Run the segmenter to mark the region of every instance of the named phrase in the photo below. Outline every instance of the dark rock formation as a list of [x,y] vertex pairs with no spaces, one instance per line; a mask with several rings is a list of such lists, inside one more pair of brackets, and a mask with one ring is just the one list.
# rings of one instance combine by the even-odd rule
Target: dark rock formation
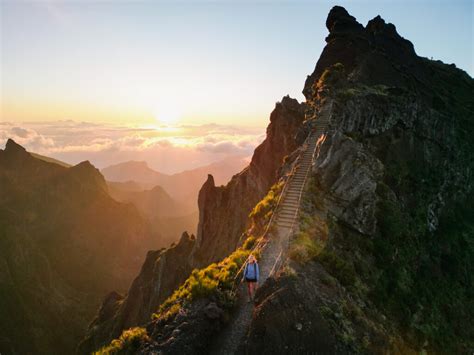
[[112,289],[125,291],[142,263],[147,249],[154,245],[147,225],[132,206],[118,203],[108,196],[105,182],[101,174],[88,161],[69,168],[36,158],[12,140],[8,140],[5,149],[0,151],[0,331],[0,353],[67,353],[74,349],[104,295]]

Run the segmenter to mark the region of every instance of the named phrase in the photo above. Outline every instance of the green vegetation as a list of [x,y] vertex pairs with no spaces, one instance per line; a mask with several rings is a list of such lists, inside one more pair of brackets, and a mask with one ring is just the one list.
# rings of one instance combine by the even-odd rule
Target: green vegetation
[[290,258],[302,264],[318,257],[318,255],[322,252],[326,245],[328,232],[328,228],[325,222],[317,216],[310,217],[302,213],[301,212],[300,221],[300,230],[294,237],[291,242],[289,253]]
[[[472,274],[474,267],[474,202],[473,195],[466,199],[467,205],[445,206],[446,213],[440,221],[438,229],[434,234],[427,230],[427,207],[429,203],[426,196],[433,196],[441,184],[438,173],[424,169],[419,165],[409,165],[405,162],[388,166],[387,182],[390,186],[380,182],[377,192],[381,198],[378,207],[378,219],[380,227],[380,234],[374,242],[374,255],[377,268],[381,271],[378,277],[372,279],[373,287],[371,294],[376,304],[399,322],[403,329],[407,329],[421,341],[425,340],[448,352],[457,351],[462,339],[474,339],[474,332],[469,328],[461,325],[470,323],[469,319],[474,319],[474,285]],[[405,196],[405,200],[399,200],[394,196]]]
[[264,198],[257,204],[249,215],[249,218],[253,219],[254,224],[258,224],[262,225],[266,223],[271,216],[276,205],[284,184],[284,182],[280,181],[272,186],[270,190]]
[[[158,312],[152,315],[154,319],[161,318],[167,319],[175,315],[187,303],[200,298],[212,296],[219,300],[224,307],[232,307],[235,300],[235,296],[232,291],[236,277],[242,277],[237,274],[257,242],[256,237],[250,236],[245,241],[242,246],[220,262],[211,264],[205,268],[198,270],[193,270],[190,276],[179,289],[174,292],[160,307]],[[259,257],[259,251],[255,250],[253,254]]]
[[337,91],[337,98],[343,102],[347,101],[351,99],[359,96],[370,95],[375,95],[389,97],[388,87],[384,85],[374,85],[370,86],[363,84],[359,84],[349,87],[344,87]]
[[318,188],[316,179],[313,176],[310,180],[302,202],[302,209],[300,213],[300,229],[293,239],[290,246],[289,255],[291,259],[303,264],[311,260],[315,260],[321,263],[329,273],[338,279],[345,287],[350,287],[354,285],[356,281],[356,275],[351,265],[333,251],[329,250],[328,239],[329,227],[324,219],[313,211],[323,209],[322,202],[319,197]]
[[323,92],[329,89],[333,88],[346,81],[346,75],[344,65],[341,63],[337,63],[325,69],[325,70],[320,77],[318,81],[313,84],[313,88],[314,92],[318,94],[318,96]]
[[331,66],[324,70],[323,74],[321,75],[317,84],[319,87],[324,86],[331,86],[335,84],[339,79],[344,78],[345,78],[345,69],[343,64],[341,63],[335,63],[335,64]]
[[321,202],[319,199],[318,188],[316,185],[316,180],[312,177],[308,183],[307,187],[303,196],[302,207],[300,212],[299,231],[292,239],[289,251],[289,255],[291,259],[303,264],[317,257],[322,251],[326,244],[328,233],[328,227],[324,220],[318,216],[314,215],[313,211],[317,207],[321,208]]
[[335,253],[324,248],[317,256],[317,260],[321,262],[321,263],[329,273],[338,279],[344,286],[349,287],[353,286],[356,281],[356,275],[354,270],[349,263],[340,257]]
[[141,344],[146,341],[150,341],[145,328],[136,327],[123,331],[119,338],[112,340],[110,344],[93,353],[93,355],[114,355],[112,354],[123,355],[134,354]]

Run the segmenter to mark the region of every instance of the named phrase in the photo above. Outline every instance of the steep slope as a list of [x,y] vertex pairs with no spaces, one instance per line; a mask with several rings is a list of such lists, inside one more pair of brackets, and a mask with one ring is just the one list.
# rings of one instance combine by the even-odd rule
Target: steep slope
[[[293,99],[286,97],[276,105],[270,117],[270,124],[267,130],[267,137],[255,151],[250,165],[234,177],[226,186],[216,187],[212,175],[209,176],[207,182],[203,185],[199,194],[199,225],[197,238],[184,236],[176,246],[158,253],[149,253],[146,263],[150,265],[161,264],[160,268],[155,269],[153,273],[145,275],[145,265],[136,280],[148,285],[157,285],[156,280],[167,287],[158,286],[149,297],[162,301],[171,295],[175,289],[187,279],[193,269],[205,266],[212,260],[217,260],[224,257],[237,246],[246,227],[248,216],[254,206],[267,192],[279,177],[279,170],[285,156],[297,148],[303,141],[298,135],[304,116],[304,107]],[[104,303],[85,340],[81,343],[80,352],[87,353],[105,344],[119,335],[124,328],[146,324],[161,303],[156,303],[154,309],[149,307],[144,310],[141,302],[135,300],[135,290],[131,288],[123,303],[110,312],[106,311],[110,309],[108,302]],[[117,320],[125,318],[124,314],[130,312],[143,315],[126,324]],[[172,264],[159,262],[161,260],[172,260],[177,250],[184,250]],[[175,262],[183,267],[179,272],[175,272]],[[124,304],[128,304],[134,310],[126,309]],[[101,318],[100,314],[108,314]]]
[[109,289],[125,290],[138,270],[145,256],[146,250],[155,245],[149,227],[132,206],[119,203],[109,197],[103,176],[87,161],[69,168],[34,157],[13,141],[8,139],[5,149],[0,151],[0,262],[1,266],[0,289],[1,296],[0,309],[0,353],[69,353],[76,345],[95,309]]

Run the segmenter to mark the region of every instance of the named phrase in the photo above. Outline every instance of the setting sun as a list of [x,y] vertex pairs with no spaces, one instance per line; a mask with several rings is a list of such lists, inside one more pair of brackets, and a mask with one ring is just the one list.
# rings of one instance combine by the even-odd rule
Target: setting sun
[[160,106],[155,109],[153,115],[154,119],[159,123],[163,124],[170,125],[178,123],[178,122],[181,117],[181,113],[179,109],[175,107]]

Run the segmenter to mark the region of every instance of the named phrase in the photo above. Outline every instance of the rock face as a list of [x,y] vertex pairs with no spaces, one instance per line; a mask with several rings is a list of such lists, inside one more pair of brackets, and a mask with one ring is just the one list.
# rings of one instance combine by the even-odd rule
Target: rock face
[[330,129],[320,151],[306,195],[300,227],[301,231],[294,241],[296,249],[299,240],[310,238],[313,248],[303,262],[296,257],[276,279],[260,288],[254,320],[244,349],[250,353],[272,353],[284,348],[290,352],[315,353],[413,353],[425,350],[436,353],[468,353],[473,350],[474,334],[469,324],[473,314],[474,279],[470,276],[474,270],[473,226],[474,212],[472,206],[473,188],[474,80],[456,67],[418,57],[411,43],[397,34],[395,27],[377,16],[364,27],[339,6],[331,10],[326,23],[330,32],[326,45],[313,73],[306,81],[304,91],[310,111],[315,111],[329,101],[333,102]]
[[277,180],[279,169],[283,163],[283,158],[295,150],[302,141],[298,141],[297,137],[305,117],[305,105],[301,105],[294,99],[285,96],[276,106],[271,115],[266,138],[256,149],[249,166],[240,173],[234,176],[225,187],[216,187],[212,176],[208,177],[199,194],[198,203],[200,210],[196,250],[196,256],[202,266],[220,259],[235,249],[242,233],[245,229],[249,214],[258,201],[262,199],[269,189]]
[[4,150],[0,151],[0,297],[0,353],[67,353],[73,350],[104,295],[112,289],[125,290],[138,270],[148,249],[154,245],[147,225],[133,207],[118,203],[108,196],[105,182],[101,174],[88,161],[69,168],[35,158],[22,147],[9,139]]
[[[296,149],[303,142],[297,139],[304,117],[305,107],[289,97],[284,97],[276,106],[270,117],[270,123],[267,129],[267,137],[256,149],[249,166],[240,173],[234,176],[226,186],[216,186],[211,174],[200,190],[198,202],[199,208],[199,217],[198,234],[196,240],[189,241],[186,233],[177,245],[169,249],[149,253],[141,272],[130,289],[127,296],[113,315],[107,318],[101,317],[100,314],[110,314],[104,310],[110,309],[109,300],[105,301],[99,314],[91,325],[85,339],[80,345],[80,353],[88,353],[106,344],[119,335],[123,329],[147,323],[162,301],[168,297],[180,284],[184,282],[194,268],[200,268],[225,257],[236,248],[245,229],[249,213],[256,204],[277,180],[284,157]],[[145,294],[136,290],[150,290]]]

